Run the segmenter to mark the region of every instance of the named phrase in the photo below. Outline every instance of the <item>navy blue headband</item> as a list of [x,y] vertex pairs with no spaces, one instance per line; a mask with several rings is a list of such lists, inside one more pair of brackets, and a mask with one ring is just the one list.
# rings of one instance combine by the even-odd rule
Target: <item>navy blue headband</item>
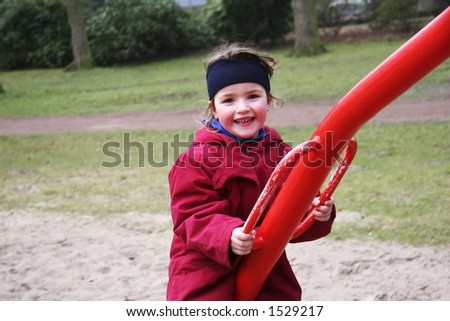
[[206,76],[208,94],[210,101],[217,92],[221,89],[234,84],[248,82],[258,83],[265,88],[267,92],[270,92],[270,84],[268,71],[261,63],[253,61],[240,59],[220,59],[213,62],[208,68]]

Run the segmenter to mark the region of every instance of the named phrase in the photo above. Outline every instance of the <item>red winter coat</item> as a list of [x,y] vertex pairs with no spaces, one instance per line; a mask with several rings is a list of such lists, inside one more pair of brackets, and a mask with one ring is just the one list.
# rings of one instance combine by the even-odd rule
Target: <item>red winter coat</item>
[[[239,258],[230,251],[230,241],[232,230],[237,227],[242,226],[276,165],[291,147],[282,141],[281,137],[274,129],[266,128],[267,135],[259,142],[241,144],[222,134],[214,133],[202,128],[197,133],[192,145],[178,159],[169,174],[169,182],[171,197],[171,207],[174,234],[170,252],[169,279],[166,296],[168,300],[232,300],[235,281],[235,269],[239,262]],[[284,251],[256,299],[261,300],[301,300],[301,288],[292,270]],[[334,214],[328,222],[315,222],[311,228],[294,241],[298,242],[312,240],[325,236],[330,232]]]

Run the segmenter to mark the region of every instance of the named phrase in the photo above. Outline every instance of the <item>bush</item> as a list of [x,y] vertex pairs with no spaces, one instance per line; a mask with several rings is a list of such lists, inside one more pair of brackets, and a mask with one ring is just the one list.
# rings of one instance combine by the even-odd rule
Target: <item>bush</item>
[[209,21],[210,26],[215,30],[217,36],[227,41],[247,41],[259,44],[266,42],[276,43],[288,32],[292,29],[292,10],[289,0],[248,0],[244,1],[238,0],[223,0],[221,5],[217,5],[215,15],[211,15]]
[[70,28],[68,22],[65,8],[60,2],[48,2],[41,0],[26,0],[22,1],[10,0],[5,0],[0,2],[0,68],[6,70],[30,68],[39,68],[58,67],[70,63],[72,57]]
[[158,54],[170,53],[182,47],[186,41],[186,28],[187,14],[173,0],[109,0],[104,7],[99,9],[88,19],[87,28],[92,54],[97,65],[109,65],[128,62],[145,61]]
[[417,30],[417,23],[416,19],[419,15],[417,8],[418,0],[379,0],[373,2],[375,17],[373,25],[376,28],[384,28],[388,27],[396,29],[401,32],[408,33]]
[[210,22],[221,18],[222,8],[220,1],[213,1],[209,0],[207,5],[200,9],[192,9],[194,10],[185,9],[188,16],[186,27],[186,32],[189,36],[186,44],[186,49],[192,49],[207,48],[216,44],[217,42],[217,35],[215,30],[211,26]]

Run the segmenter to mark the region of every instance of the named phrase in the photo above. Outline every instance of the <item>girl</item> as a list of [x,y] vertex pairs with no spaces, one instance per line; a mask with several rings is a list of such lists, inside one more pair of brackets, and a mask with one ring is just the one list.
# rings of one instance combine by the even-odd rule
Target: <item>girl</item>
[[[256,232],[244,235],[242,227],[276,165],[291,148],[274,129],[265,126],[268,109],[276,98],[271,94],[270,81],[276,62],[270,55],[252,48],[234,44],[219,48],[206,63],[206,78],[209,101],[203,128],[198,130],[192,144],[178,159],[169,174],[169,182],[174,235],[170,252],[169,279],[166,296],[168,300],[232,300],[235,282],[235,270],[242,256],[251,252]],[[256,299],[261,300],[301,300],[301,289],[284,252],[276,264]],[[320,205],[317,197],[312,204],[317,207],[314,213],[316,221],[311,228],[292,242],[315,240],[328,234],[335,216],[334,199]]]

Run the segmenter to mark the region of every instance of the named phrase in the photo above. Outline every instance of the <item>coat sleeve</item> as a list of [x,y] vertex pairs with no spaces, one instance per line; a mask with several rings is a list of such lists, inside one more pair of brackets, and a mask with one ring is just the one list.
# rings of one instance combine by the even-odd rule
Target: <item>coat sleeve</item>
[[229,205],[228,200],[221,196],[221,191],[215,190],[212,181],[213,169],[206,166],[202,166],[201,162],[195,163],[189,162],[187,154],[183,154],[169,173],[169,184],[171,196],[171,209],[175,235],[185,242],[186,251],[198,251],[211,259],[222,265],[231,266],[229,251],[229,246],[232,230],[237,227],[243,225],[243,221],[233,213],[229,213]]

